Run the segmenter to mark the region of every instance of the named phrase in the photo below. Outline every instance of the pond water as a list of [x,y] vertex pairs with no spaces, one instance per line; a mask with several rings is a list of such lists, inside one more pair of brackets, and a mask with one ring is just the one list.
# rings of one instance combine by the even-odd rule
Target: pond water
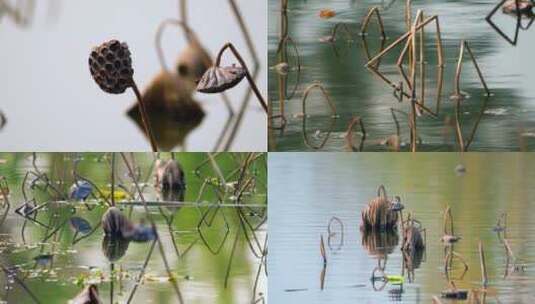
[[[0,276],[0,303],[33,303],[30,292],[42,303],[65,303],[77,295],[87,285],[96,283],[102,303],[179,303],[169,278],[157,242],[107,241],[100,223],[101,219],[107,208],[106,201],[111,199],[111,156],[107,154],[37,154],[36,167],[32,165],[32,154],[1,154],[0,175],[6,178],[10,192],[9,197],[10,207],[6,208],[4,196],[1,201],[0,244],[0,263],[5,270]],[[186,188],[183,201],[162,201],[153,179],[154,158],[152,154],[135,154],[126,156],[137,175],[145,198],[148,202],[148,210],[156,225],[170,270],[185,303],[264,303],[268,280],[265,276],[266,230],[266,155],[220,154],[213,156],[226,182],[221,182],[204,153],[177,153],[176,157],[185,172]],[[134,223],[150,223],[122,158],[116,153],[115,178],[117,207]],[[57,199],[67,193],[74,180],[75,173],[79,181],[86,179],[95,184],[92,194],[85,202]],[[38,209],[36,218],[25,218],[14,211],[33,198],[38,206],[47,202],[46,208]],[[238,201],[231,190],[235,186],[242,171],[244,181],[253,181],[236,187],[243,194]],[[50,183],[31,174],[22,188],[25,173],[30,172],[46,175]],[[84,219],[87,226],[70,224],[73,218]],[[161,155],[161,159],[170,159],[169,155]]]
[[[127,115],[127,111],[136,104],[136,97],[131,89],[120,95],[107,94],[100,90],[89,74],[88,57],[92,47],[113,38],[128,42],[132,55],[135,81],[142,92],[162,70],[155,47],[155,37],[158,25],[167,18],[179,18],[179,0],[163,0],[156,2],[141,2],[134,4],[129,1],[64,1],[60,0],[40,1],[1,1],[0,5],[0,38],[3,46],[0,52],[0,111],[7,117],[7,123],[0,132],[0,150],[6,151],[146,151],[151,148],[138,123]],[[214,57],[225,42],[233,42],[252,72],[254,69],[253,58],[228,1],[195,0],[187,2],[188,21],[207,51]],[[166,131],[158,131],[157,137],[166,135],[179,137],[161,147],[165,150],[212,151],[229,117],[227,109],[219,94],[194,94],[193,99],[198,101],[205,115],[192,130],[183,118],[166,124]],[[267,25],[266,4],[261,1],[236,0],[252,40],[259,63],[256,81],[262,94],[267,95],[266,56],[266,36],[252,34],[265,31]],[[229,151],[266,151],[266,114],[251,95],[247,102],[241,126]],[[167,65],[174,65],[180,52],[186,48],[183,32],[172,26],[164,30],[162,43]],[[3,2],[10,4],[17,3],[33,3],[35,10],[29,16],[29,25],[19,26],[3,9]],[[236,118],[249,85],[244,81],[226,93],[235,112],[233,122]],[[225,53],[223,64],[237,63],[230,54]],[[160,123],[161,117],[152,123]]]
[[[284,77],[271,67],[269,71],[269,93],[274,115],[280,114],[279,80],[286,84],[288,98],[284,104],[287,122],[285,130],[270,130],[270,151],[310,151],[315,150],[304,144],[302,128],[303,123],[301,98],[306,87],[315,82],[322,83],[336,107],[337,119],[333,121],[329,110],[319,92],[312,92],[307,100],[306,127],[313,145],[318,145],[328,135],[323,151],[345,151],[344,137],[352,116],[360,116],[363,120],[367,136],[364,146],[364,151],[379,151],[390,150],[383,144],[386,138],[396,133],[396,126],[389,108],[410,112],[410,103],[406,100],[400,104],[393,95],[393,89],[364,66],[367,61],[365,42],[372,57],[380,50],[381,40],[375,21],[372,17],[365,41],[359,33],[364,18],[371,7],[378,6],[384,23],[387,38],[385,47],[406,32],[404,16],[405,1],[350,1],[290,0],[288,6],[288,34],[297,45],[301,63],[300,81],[295,96],[290,96],[297,79],[296,57],[290,43],[288,50],[289,73]],[[465,39],[473,51],[492,96],[488,100],[469,56],[465,53],[460,81],[460,90],[469,96],[461,102],[460,111],[461,128],[466,141],[476,121],[481,120],[469,149],[473,151],[514,151],[535,149],[533,138],[535,110],[534,63],[530,59],[535,43],[532,38],[535,27],[519,31],[517,46],[512,46],[486,22],[485,18],[499,1],[430,1],[412,1],[412,17],[421,8],[426,16],[439,15],[444,56],[443,83],[439,115],[435,118],[426,114],[417,118],[417,131],[420,138],[419,151],[458,151],[455,129],[452,124],[455,120],[455,102],[449,98],[454,91],[454,83],[460,40]],[[425,105],[434,111],[437,97],[437,67],[434,24],[426,25],[425,48]],[[269,65],[274,67],[279,61],[277,50],[281,33],[281,14],[280,1],[269,1]],[[403,44],[391,50],[382,60],[379,70],[396,84],[402,79],[395,66]],[[505,34],[514,37],[516,18],[503,14],[500,8],[492,19]],[[397,117],[401,128],[401,150],[408,150],[409,132],[407,117],[398,113]],[[330,35],[336,23],[345,24],[351,33],[350,38],[341,27],[334,43],[321,43],[320,38]],[[329,19],[322,19],[317,14],[323,9],[331,9],[337,14]],[[280,119],[273,119],[273,126],[280,126]]]
[[[332,153],[311,154],[295,153],[277,153],[269,157],[269,199],[270,213],[278,215],[269,218],[270,233],[269,288],[270,300],[279,303],[430,303],[434,295],[440,297],[441,291],[449,287],[444,271],[445,246],[440,240],[443,234],[443,214],[447,204],[451,207],[455,234],[463,238],[452,247],[470,267],[462,279],[463,263],[455,258],[449,276],[458,288],[468,290],[481,288],[481,275],[478,244],[481,240],[484,247],[489,286],[486,303],[532,303],[535,299],[533,287],[535,280],[535,259],[534,214],[530,212],[535,205],[535,191],[530,182],[534,178],[535,155],[485,153],[453,154],[419,153],[415,155],[403,155]],[[426,231],[426,249],[419,265],[415,262],[413,281],[402,271],[401,232],[388,238],[385,234],[371,235],[364,239],[359,227],[361,223],[361,211],[377,194],[377,189],[383,183],[389,197],[399,195],[404,206],[404,216],[411,212],[413,218],[419,220]],[[523,271],[510,272],[506,278],[506,249],[493,229],[503,211],[507,214],[506,238],[520,268],[525,267]],[[387,275],[404,277],[404,284],[400,286],[390,282],[380,291],[381,282],[376,282],[376,292],[370,279],[380,256]],[[321,280],[323,261],[320,252],[320,239],[322,235],[325,241],[327,264],[322,291]],[[343,221],[343,244],[341,240],[340,225],[335,221],[331,227],[335,235],[330,240],[327,227],[332,216]],[[463,175],[455,170],[460,163],[467,169]],[[449,301],[442,299],[443,303],[468,303],[465,301]]]

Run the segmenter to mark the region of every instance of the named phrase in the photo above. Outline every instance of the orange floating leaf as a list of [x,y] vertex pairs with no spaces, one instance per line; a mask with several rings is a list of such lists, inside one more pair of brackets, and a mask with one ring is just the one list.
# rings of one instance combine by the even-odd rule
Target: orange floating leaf
[[328,9],[321,9],[319,13],[319,17],[323,19],[328,19],[334,17],[336,14],[334,10]]

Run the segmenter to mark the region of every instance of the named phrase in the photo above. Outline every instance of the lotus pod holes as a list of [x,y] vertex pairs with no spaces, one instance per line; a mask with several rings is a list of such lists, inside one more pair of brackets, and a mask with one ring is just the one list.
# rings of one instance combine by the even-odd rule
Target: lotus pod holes
[[111,40],[93,48],[90,54],[89,61],[90,72],[93,78],[100,88],[106,92],[113,94],[120,94],[130,87],[134,71],[133,72],[131,56],[128,46],[124,41],[122,43],[117,40]]
[[134,71],[132,67],[132,63],[131,54],[126,43],[114,39],[103,43],[96,47],[94,47],[89,56],[89,64],[91,76],[102,90],[111,94],[119,94],[124,93],[127,88],[132,88],[137,98],[145,132],[149,138],[153,152],[157,152],[157,147],[142,98],[140,93],[133,79]]

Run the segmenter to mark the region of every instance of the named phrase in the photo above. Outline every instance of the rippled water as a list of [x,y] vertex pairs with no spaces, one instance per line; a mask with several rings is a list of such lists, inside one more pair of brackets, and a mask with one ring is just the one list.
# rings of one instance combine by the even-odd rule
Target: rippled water
[[[269,296],[276,303],[430,303],[432,296],[440,296],[440,292],[448,287],[443,270],[445,250],[440,240],[443,233],[443,212],[446,204],[450,204],[454,221],[455,234],[463,238],[452,248],[466,260],[469,268],[463,279],[459,279],[463,268],[461,262],[455,261],[451,276],[458,288],[469,289],[481,288],[481,281],[478,242],[483,241],[489,280],[488,303],[508,303],[530,303],[535,301],[533,286],[535,282],[535,242],[532,209],[535,205],[535,192],[530,182],[534,177],[535,156],[527,154],[431,154],[403,155],[331,153],[312,154],[294,153],[278,153],[269,157],[269,197],[270,213],[278,215],[270,218]],[[399,195],[405,207],[404,216],[409,212],[426,228],[427,247],[420,265],[415,270],[413,283],[404,273],[405,282],[402,287],[388,283],[382,291],[374,291],[370,278],[380,256],[387,249],[373,246],[373,241],[364,243],[359,228],[361,221],[360,212],[375,195],[379,184],[384,184],[389,196]],[[505,250],[493,229],[502,211],[507,213],[507,239],[519,263],[526,265],[526,271],[515,272],[504,278],[506,259]],[[391,253],[387,254],[386,275],[402,275],[402,255],[399,243],[393,237]],[[343,244],[340,248],[340,225],[333,224],[334,237],[329,248],[327,226],[333,215],[342,220],[344,225]],[[323,291],[320,282],[323,263],[320,253],[320,235],[325,239],[328,260]],[[466,167],[466,173],[460,176],[455,169],[460,163]]]
[[[0,150],[8,151],[147,151],[150,146],[141,129],[126,113],[137,101],[131,89],[120,95],[107,94],[100,90],[91,78],[87,62],[91,48],[105,40],[113,38],[128,42],[132,54],[135,80],[140,90],[144,90],[161,70],[154,43],[158,25],[167,18],[179,18],[178,0],[163,0],[156,2],[141,2],[134,4],[130,1],[66,1],[62,0],[40,1],[31,0],[23,2],[36,4],[29,26],[22,27],[15,24],[12,18],[0,12],[0,39],[2,43],[0,54],[0,111],[9,119],[0,133]],[[195,0],[187,2],[188,20],[203,45],[213,57],[226,42],[233,42],[249,66],[253,70],[252,57],[228,1]],[[164,146],[165,150],[176,149],[192,151],[211,151],[228,118],[228,112],[219,95],[194,94],[193,98],[200,103],[205,115],[200,125],[187,134],[186,138]],[[261,1],[237,0],[260,62],[257,81],[260,91],[266,96],[267,84],[266,36],[253,33],[265,32],[267,21],[266,4]],[[249,98],[242,125],[230,150],[235,151],[266,151],[266,116],[255,99]],[[185,45],[184,33],[170,26],[163,34],[163,48],[168,65],[173,65]],[[234,111],[238,112],[248,87],[245,81],[227,93]],[[167,132],[157,132],[163,134],[183,132],[177,124],[167,123]],[[227,53],[223,62],[229,64],[237,62]],[[2,1],[9,3],[17,3],[22,1]]]
[[[17,276],[42,303],[65,303],[81,291],[84,285],[92,283],[97,284],[102,302],[125,303],[132,292],[150,250],[152,242],[141,243],[131,242],[121,243],[122,250],[107,250],[103,231],[99,224],[106,207],[101,200],[89,199],[86,204],[70,201],[50,201],[47,207],[39,211],[37,220],[50,228],[26,220],[13,211],[24,201],[21,189],[23,175],[29,170],[34,170],[31,164],[31,156],[27,154],[0,154],[0,159],[7,161],[0,165],[0,176],[5,176],[9,182],[11,207],[7,210],[4,201],[0,200],[1,209],[0,240],[0,264],[14,270]],[[187,187],[182,208],[156,205],[148,208],[154,218],[172,272],[178,284],[185,303],[250,303],[252,299],[260,301],[266,293],[267,285],[263,270],[258,274],[262,259],[253,254],[244,235],[235,201],[226,200],[220,209],[214,209],[212,204],[217,201],[216,191],[209,186],[202,192],[203,180],[216,178],[208,165],[199,166],[206,161],[206,155],[190,153],[176,155],[185,170]],[[168,277],[157,244],[131,303],[176,303],[177,299]],[[268,230],[262,219],[266,215],[265,160],[261,155],[251,167],[258,175],[255,194],[247,192],[243,201],[250,205],[244,217],[256,230],[257,239],[263,247]],[[95,183],[105,193],[109,193],[109,157],[101,154],[82,154],[77,173]],[[72,184],[73,155],[53,154],[38,154],[38,168],[56,182],[65,174],[65,184],[57,184],[59,190]],[[143,207],[139,199],[132,201],[122,189],[130,189],[131,183],[125,167],[118,157],[116,177],[118,206],[134,223],[146,219]],[[28,293],[17,283],[2,273],[0,279],[1,292],[0,300],[9,303],[33,303]],[[144,196],[150,202],[158,202],[158,194],[153,186],[152,171],[153,156],[146,154],[135,154],[143,179],[148,175]],[[216,159],[225,177],[233,171],[244,155],[235,157],[228,155],[217,155]],[[89,235],[76,234],[70,224],[64,222],[72,216],[81,217],[89,223],[94,231]],[[29,199],[33,197],[41,204],[54,192],[40,190],[41,183],[31,190],[31,177],[24,188]],[[212,224],[197,227],[202,215],[206,213],[212,207],[206,218]],[[177,210],[174,220],[169,226],[166,219]],[[227,281],[226,276],[234,245],[235,249]],[[251,230],[247,228],[249,238],[253,238]],[[253,245],[257,254],[259,249]],[[257,274],[259,279],[255,287]]]
[[[418,149],[422,151],[445,151],[458,150],[453,126],[455,105],[449,98],[454,89],[454,79],[460,39],[468,40],[482,70],[485,79],[493,95],[485,105],[486,97],[469,57],[465,55],[460,88],[470,96],[462,104],[460,112],[464,139],[468,137],[475,122],[482,112],[481,120],[470,151],[517,151],[521,149],[534,150],[533,131],[535,127],[533,102],[535,95],[532,53],[535,48],[535,43],[532,38],[535,26],[526,31],[520,30],[517,47],[513,47],[505,40],[485,21],[485,17],[499,1],[413,1],[413,17],[418,9],[423,9],[426,16],[439,15],[445,60],[444,77],[440,113],[436,119],[426,114],[417,120],[418,133],[422,142]],[[322,150],[333,151],[344,150],[344,137],[351,116],[359,116],[363,119],[367,134],[364,150],[373,151],[388,149],[380,142],[397,131],[390,111],[392,107],[409,113],[409,103],[397,103],[390,87],[364,67],[367,60],[360,31],[362,20],[372,6],[379,6],[385,26],[388,45],[405,32],[404,11],[405,1],[308,1],[290,0],[288,10],[288,29],[290,37],[297,43],[302,63],[301,79],[297,92],[293,98],[285,102],[288,123],[284,131],[273,131],[270,137],[270,150],[289,151],[313,150],[304,144],[302,132],[301,101],[303,90],[312,82],[319,82],[325,87],[336,106],[338,117],[334,123],[330,136]],[[330,128],[330,113],[317,91],[307,101],[307,131],[315,144],[320,143]],[[434,38],[435,29],[431,26],[426,33],[426,104],[434,109],[437,83]],[[276,52],[280,37],[280,1],[269,1],[269,65],[274,66],[278,61]],[[280,114],[279,97],[279,77],[275,69],[269,69],[269,90],[274,114]],[[381,71],[394,80],[400,78],[395,67],[395,62],[401,50],[396,47],[381,63]],[[352,33],[350,41],[341,30],[334,45],[320,42],[320,38],[329,35],[335,24],[340,22],[346,24]],[[500,9],[492,19],[508,35],[513,35],[516,23],[516,18],[502,14]],[[366,39],[371,55],[377,54],[381,41],[373,19]],[[287,81],[289,96],[297,78],[295,53],[290,48],[289,53],[290,70]],[[402,150],[408,150],[409,134],[406,117],[397,114],[401,127]],[[318,18],[318,12],[322,9],[333,9],[337,16],[327,20]]]

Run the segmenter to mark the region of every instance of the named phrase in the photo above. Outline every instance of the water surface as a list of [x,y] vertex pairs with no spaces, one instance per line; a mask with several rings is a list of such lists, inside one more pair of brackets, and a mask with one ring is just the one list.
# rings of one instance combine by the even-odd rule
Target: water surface
[[[42,303],[65,303],[89,284],[97,284],[103,302],[126,303],[139,277],[141,281],[130,303],[177,303],[177,298],[171,285],[157,244],[143,273],[143,266],[153,243],[122,242],[116,250],[110,250],[99,222],[107,207],[104,199],[94,189],[96,198],[90,197],[86,203],[58,200],[58,194],[49,187],[45,190],[41,178],[32,185],[34,178],[30,177],[22,189],[23,176],[29,171],[35,172],[30,154],[0,154],[4,163],[0,165],[0,176],[6,176],[10,188],[9,209],[1,199],[0,250],[0,263],[15,274]],[[186,191],[180,207],[176,207],[179,200],[162,205],[153,205],[163,202],[153,184],[152,172],[154,160],[150,154],[134,154],[136,166],[139,170],[145,198],[149,201],[149,211],[154,219],[173,275],[180,289],[185,303],[250,303],[257,300],[262,304],[267,287],[263,264],[265,260],[253,239],[253,231],[261,247],[265,246],[267,226],[263,224],[266,214],[266,187],[265,156],[258,155],[244,175],[246,180],[254,176],[253,186],[246,189],[241,201],[251,207],[238,207],[230,194],[221,202],[218,187],[211,187],[219,182],[203,153],[176,154],[186,174]],[[77,174],[92,181],[106,196],[110,193],[110,155],[96,154],[69,155],[57,154],[37,154],[36,168],[50,178],[57,189],[67,190],[73,182],[73,162],[78,161]],[[117,153],[116,176],[117,206],[135,223],[148,220],[138,195],[130,198],[128,193],[134,189],[126,168]],[[9,303],[34,303],[27,292],[13,278],[1,273],[0,282],[2,289],[0,300]],[[215,159],[230,186],[235,180],[235,170],[247,155],[220,154]],[[38,211],[36,218],[42,225],[18,215],[14,210],[33,198],[39,204],[47,203],[46,207]],[[66,221],[73,217],[85,219],[92,229],[90,233],[77,233]],[[246,211],[240,219],[239,210]],[[161,155],[162,159],[167,159],[169,155]],[[205,223],[200,221],[206,213]],[[168,222],[174,212],[174,220]],[[249,224],[240,224],[245,219]],[[248,237],[253,245],[249,247]],[[212,183],[203,186],[205,181]]]
[[[307,102],[307,129],[314,144],[318,144],[330,129],[331,133],[322,151],[344,151],[344,135],[351,117],[359,116],[363,119],[367,134],[364,151],[382,151],[388,149],[380,142],[397,131],[390,111],[391,107],[409,113],[409,102],[398,103],[390,87],[364,67],[367,60],[363,39],[359,34],[363,18],[372,6],[379,6],[385,26],[388,45],[405,32],[404,9],[405,1],[311,1],[290,0],[288,8],[288,34],[297,44],[302,66],[301,80],[295,95],[285,102],[287,125],[284,131],[273,131],[270,137],[270,150],[291,151],[309,151],[314,150],[303,143],[301,98],[306,87],[315,82],[321,83],[327,90],[337,109],[338,118],[332,123],[330,112],[318,92],[312,93]],[[449,99],[454,90],[454,76],[461,38],[468,41],[483,72],[484,77],[493,95],[488,101],[469,57],[465,55],[460,88],[470,96],[461,105],[460,116],[465,140],[469,135],[473,126],[482,112],[481,120],[470,151],[516,151],[522,149],[533,150],[534,113],[535,109],[533,101],[535,96],[533,62],[528,59],[535,46],[533,39],[533,26],[526,31],[520,30],[517,47],[513,47],[496,32],[484,19],[498,1],[413,1],[413,17],[418,9],[423,9],[425,16],[439,15],[445,61],[440,112],[437,119],[425,114],[416,121],[421,142],[420,151],[446,151],[459,150],[451,123],[455,116],[455,103]],[[435,29],[426,27],[426,105],[435,110],[437,78],[434,38]],[[281,1],[269,1],[269,65],[273,66],[278,63],[277,48],[280,37]],[[397,83],[401,79],[394,64],[402,49],[396,48],[381,61],[380,70]],[[275,116],[280,113],[279,99],[279,76],[273,68],[269,70],[269,90]],[[500,9],[492,19],[508,35],[514,35],[516,18],[502,14]],[[382,44],[373,18],[366,41],[371,55],[377,54]],[[350,39],[340,30],[334,44],[320,42],[319,38],[330,35],[335,23],[344,23],[351,31]],[[289,96],[296,81],[297,74],[295,52],[290,48],[288,60],[291,66],[287,81]],[[402,150],[408,150],[409,133],[406,116],[397,114],[401,129]],[[330,19],[320,19],[317,14],[322,8],[336,11],[336,16]]]
[[[454,245],[453,250],[462,255],[470,268],[461,280],[463,264],[455,259],[451,276],[458,288],[470,290],[481,288],[481,279],[478,246],[480,239],[484,245],[489,281],[489,294],[487,303],[507,303],[532,303],[535,299],[535,293],[532,287],[535,282],[533,225],[534,215],[530,211],[535,205],[535,192],[529,183],[533,178],[535,156],[527,154],[474,153],[461,155],[453,154],[431,154],[403,155],[332,153],[313,154],[295,153],[278,153],[269,158],[269,197],[270,213],[277,214],[269,219],[270,230],[269,289],[270,300],[279,303],[430,303],[433,296],[440,296],[441,291],[449,287],[443,270],[445,250],[440,240],[443,234],[443,211],[447,204],[451,205],[455,234],[462,237],[461,241]],[[360,231],[361,211],[371,199],[375,198],[379,184],[384,184],[389,196],[399,195],[405,206],[404,216],[411,212],[413,217],[421,222],[426,231],[427,247],[420,264],[415,268],[413,281],[409,282],[407,271],[402,273],[401,233],[384,243],[379,242],[385,235],[364,239]],[[505,249],[493,229],[502,211],[507,213],[507,239],[518,261],[527,267],[525,272],[514,272],[504,278],[506,259]],[[380,256],[383,262],[386,254],[386,275],[404,275],[405,283],[401,286],[388,283],[381,291],[375,291],[370,278]],[[332,231],[336,233],[328,247],[328,222],[333,217],[338,217],[344,224],[343,244],[340,245],[340,226],[335,223]],[[328,262],[322,291],[321,286],[322,259],[320,253],[320,235],[325,239]],[[466,173],[460,176],[455,169],[460,163],[466,167]]]

